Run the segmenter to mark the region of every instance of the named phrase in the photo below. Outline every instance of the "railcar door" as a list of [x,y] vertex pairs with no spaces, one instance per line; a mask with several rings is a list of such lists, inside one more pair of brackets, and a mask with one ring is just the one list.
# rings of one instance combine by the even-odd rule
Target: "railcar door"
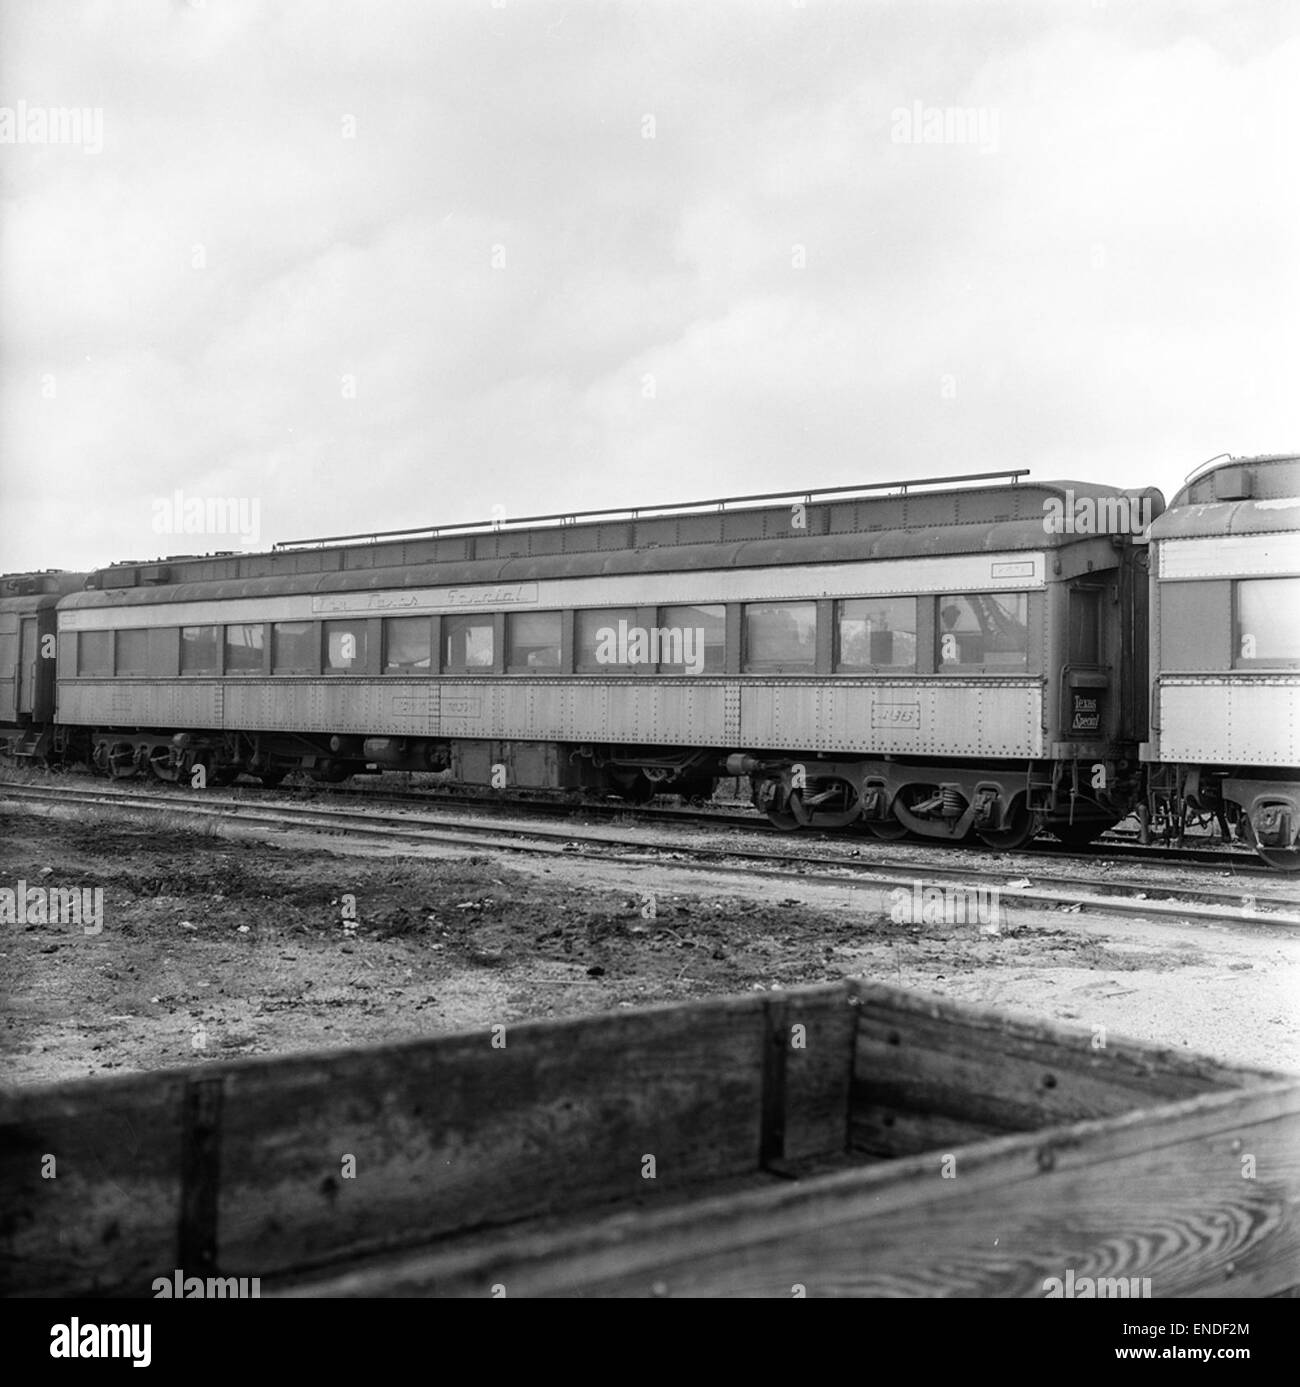
[[1070,588],[1068,613],[1069,629],[1068,661],[1062,677],[1062,716],[1063,736],[1072,741],[1100,739],[1108,734],[1110,718],[1108,703],[1110,682],[1105,669],[1103,619],[1103,588],[1090,584],[1078,584]]
[[39,656],[39,645],[37,631],[37,621],[35,617],[25,617],[21,619],[19,637],[19,681],[17,711],[19,715],[31,715],[34,711],[37,660]]

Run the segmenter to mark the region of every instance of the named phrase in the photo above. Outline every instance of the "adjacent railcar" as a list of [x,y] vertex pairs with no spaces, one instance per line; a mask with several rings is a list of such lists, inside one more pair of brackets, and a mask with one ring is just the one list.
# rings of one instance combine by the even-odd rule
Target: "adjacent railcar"
[[62,595],[83,587],[87,574],[51,570],[0,576],[0,753],[22,760],[45,761],[55,750],[56,661],[57,603]]
[[1150,740],[1141,749],[1150,764],[1151,809],[1181,827],[1190,813],[1219,816],[1274,866],[1294,870],[1300,866],[1300,455],[1217,460],[1193,478],[1149,531],[1153,582],[1150,652],[1153,680]]
[[227,781],[243,771],[272,782],[295,768],[329,779],[378,768],[442,771],[458,783],[613,790],[635,800],[655,792],[708,793],[720,775],[749,775],[757,804],[781,828],[843,825],[862,818],[882,838],[910,833],[1013,847],[1044,827],[1070,840],[1095,836],[1141,798],[1138,746],[1146,736],[1146,571],[1135,535],[1163,506],[1158,491],[1127,492],[1080,483],[1025,484],[1018,473],[994,486],[983,476],[767,497],[497,525],[281,546],[275,552],[113,566],[59,605],[59,723],[88,737],[96,765],[111,773]]

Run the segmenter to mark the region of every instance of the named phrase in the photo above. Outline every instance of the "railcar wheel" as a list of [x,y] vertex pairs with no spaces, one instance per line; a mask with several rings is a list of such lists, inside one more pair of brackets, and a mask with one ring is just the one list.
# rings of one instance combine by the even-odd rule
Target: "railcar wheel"
[[1065,823],[1048,824],[1047,829],[1067,847],[1072,848],[1082,847],[1092,842],[1114,825],[1114,820],[1080,819],[1071,824]]
[[1010,851],[1022,846],[1035,834],[1036,826],[1034,817],[1027,808],[1023,799],[1017,800],[1009,821],[1002,829],[990,831],[977,830],[979,838],[987,847],[1002,851]]
[[893,819],[886,820],[866,820],[866,826],[875,837],[887,841],[897,841],[906,837],[910,831],[907,826]]
[[1266,863],[1277,870],[1292,872],[1300,871],[1300,848],[1295,847],[1285,848],[1275,848],[1261,847],[1257,845],[1255,850]]
[[819,792],[812,804],[806,803],[804,790],[791,790],[787,801],[792,814],[802,827],[826,830],[846,828],[860,817],[862,807],[860,794],[850,782],[843,780],[819,782],[832,788],[827,792]]
[[1267,864],[1277,870],[1291,872],[1300,871],[1300,847],[1269,847],[1260,845],[1249,819],[1243,814],[1240,825],[1239,834],[1242,840]]

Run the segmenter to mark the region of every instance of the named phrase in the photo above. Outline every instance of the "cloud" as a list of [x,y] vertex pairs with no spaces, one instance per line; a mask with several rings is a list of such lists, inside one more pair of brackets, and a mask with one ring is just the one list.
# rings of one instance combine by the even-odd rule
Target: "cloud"
[[[88,565],[157,551],[151,503],[175,490],[259,498],[264,539],[473,519],[502,504],[512,514],[1020,466],[1048,475],[1172,486],[1204,456],[1298,446],[1286,328],[1297,308],[1297,181],[1286,176],[1300,104],[1300,41],[1287,7],[1096,7],[544,3],[102,4],[54,0],[0,16],[0,101],[102,107],[105,149],[0,145],[0,568]],[[983,113],[983,143],[897,143],[896,112],[914,108]]]

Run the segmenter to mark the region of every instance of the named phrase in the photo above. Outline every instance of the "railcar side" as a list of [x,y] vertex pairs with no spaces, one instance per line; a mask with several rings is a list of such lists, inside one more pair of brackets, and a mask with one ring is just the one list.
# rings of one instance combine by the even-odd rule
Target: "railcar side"
[[613,790],[635,800],[656,790],[708,794],[719,775],[749,774],[757,803],[781,827],[836,825],[862,818],[884,838],[906,832],[1010,846],[1047,827],[1065,837],[1090,837],[1127,811],[1141,794],[1137,750],[1145,734],[1144,567],[1132,533],[1160,509],[1159,493],[1016,481],[1007,485],[759,506],[597,522],[113,567],[59,605],[59,722],[88,736],[102,771],[221,781],[245,772],[273,782],[295,767],[328,779],[376,768],[436,770],[461,783]]
[[43,761],[61,747],[56,748],[55,712],[56,698],[56,609],[60,596],[83,587],[87,574],[53,570],[0,576],[0,753],[22,761]]
[[1226,459],[1199,473],[1151,527],[1152,577],[1151,667],[1153,671],[1151,733],[1141,753],[1148,765],[1151,810],[1181,827],[1189,814],[1217,815],[1275,867],[1300,870],[1300,455]]

